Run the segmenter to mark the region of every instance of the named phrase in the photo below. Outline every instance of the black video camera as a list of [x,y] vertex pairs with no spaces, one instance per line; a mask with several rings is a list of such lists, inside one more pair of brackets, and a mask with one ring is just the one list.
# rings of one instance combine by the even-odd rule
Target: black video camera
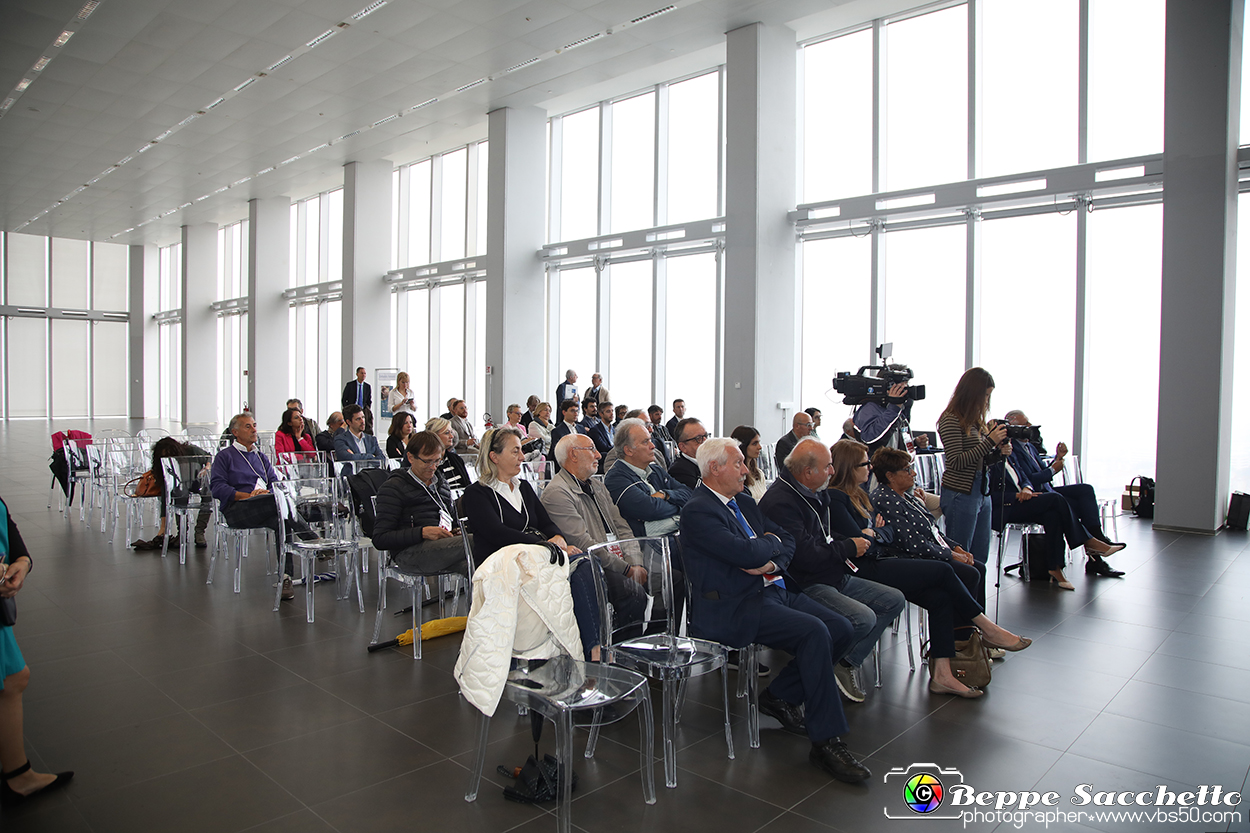
[[[832,382],[833,390],[844,395],[843,404],[856,406],[865,402],[878,402],[883,405],[889,403],[888,390],[897,383],[909,383],[914,375],[912,370],[906,365],[889,362],[892,343],[879,345],[876,352],[883,360],[883,365],[861,366],[856,373],[838,372]],[[921,385],[909,386],[903,398],[894,401],[918,401],[925,399],[925,387]]]
[[1041,448],[1042,444],[1040,425],[1018,425],[1010,424],[1000,420],[991,420],[988,424],[991,429],[999,425],[1003,425],[1007,432],[1006,439],[1029,442]]

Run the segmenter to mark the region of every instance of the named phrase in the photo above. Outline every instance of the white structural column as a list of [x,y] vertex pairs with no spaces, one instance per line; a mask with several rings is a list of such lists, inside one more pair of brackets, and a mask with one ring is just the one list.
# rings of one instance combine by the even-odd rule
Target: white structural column
[[349,162],[344,168],[342,346],[340,386],[353,378],[356,366],[367,368],[374,391],[373,413],[376,419],[381,412],[373,370],[390,365],[391,347],[389,288],[383,279],[390,266],[391,234],[390,210],[393,167],[389,161]]
[[[788,28],[753,24],[728,32],[726,73],[727,131],[726,233],[723,346],[723,406],[721,423],[727,431],[740,423],[757,427],[765,438],[774,439],[789,429],[788,420],[794,410],[782,411],[780,404],[803,407],[797,402],[800,312],[796,307],[796,244],[793,224],[786,218],[796,201],[796,35]],[[687,314],[711,315],[710,306]]]
[[[544,243],[546,112],[537,108],[500,108],[489,113],[488,188],[486,266],[487,271],[486,354],[484,363],[492,369],[486,410],[501,419],[506,402],[524,402],[529,394],[554,389],[558,380],[544,378],[545,367],[537,334],[544,332],[544,268],[536,253]],[[547,330],[558,330],[558,324],[553,321]]]
[[217,423],[217,343],[216,318],[211,306],[215,299],[217,280],[217,251],[218,227],[213,223],[182,227],[182,313],[181,336],[182,368],[182,419],[184,423]]
[[128,249],[128,308],[130,312],[128,322],[128,416],[133,419],[142,419],[149,413],[156,413],[159,409],[156,376],[159,360],[159,327],[152,318],[158,307],[159,254],[156,246],[130,245]]
[[1239,113],[1243,16],[1243,0],[1169,0],[1166,26],[1164,212],[1155,527],[1211,533],[1222,525],[1229,494],[1237,226]]
[[249,239],[247,277],[248,312],[247,323],[247,353],[245,365],[248,375],[246,398],[254,413],[269,415],[283,413],[288,395],[288,305],[281,293],[288,287],[290,276],[290,200],[284,196],[270,199],[249,200]]

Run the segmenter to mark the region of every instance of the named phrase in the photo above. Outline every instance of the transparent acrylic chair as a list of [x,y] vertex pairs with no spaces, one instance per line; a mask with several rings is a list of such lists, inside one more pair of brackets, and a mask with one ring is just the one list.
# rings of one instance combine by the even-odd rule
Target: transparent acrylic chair
[[190,536],[193,528],[192,515],[209,509],[206,501],[211,500],[208,488],[208,459],[198,456],[180,457],[166,457],[161,459],[162,473],[165,484],[166,530],[163,540],[161,554],[162,558],[167,556],[170,537],[176,534],[179,539],[179,563],[185,565]]
[[[348,598],[354,582],[360,612],[364,613],[363,596],[359,574],[359,545],[355,538],[340,537],[336,534],[340,527],[338,514],[341,500],[338,490],[339,478],[322,477],[278,480],[273,483],[275,499],[278,503],[279,527],[279,560],[278,573],[281,574],[284,556],[288,553],[299,558],[305,590],[307,623],[314,623],[314,588],[316,581],[316,565],[319,555],[326,551],[333,552],[336,562],[336,582],[340,589],[337,595],[340,600]],[[315,506],[321,513],[314,523],[322,528],[319,534],[288,536],[287,523],[297,517],[300,509],[306,512]],[[280,609],[282,582],[278,581],[275,595],[274,612]]]
[[[413,660],[422,659],[422,644],[421,623],[423,598],[429,595],[429,579],[434,578],[438,594],[439,618],[446,618],[446,595],[444,591],[444,580],[450,580],[456,588],[452,609],[453,613],[459,598],[459,589],[462,584],[465,588],[466,612],[471,602],[471,585],[474,566],[467,547],[465,547],[467,579],[459,573],[451,572],[432,575],[407,571],[393,562],[388,551],[379,549],[378,589],[378,605],[371,645],[377,644],[380,636],[384,612],[387,604],[387,580],[396,581],[409,591],[412,616],[413,642]],[[376,518],[376,495],[371,497]]]
[[[601,569],[593,569],[601,616],[601,653],[603,661],[636,671],[661,682],[663,700],[662,731],[666,787],[677,787],[675,736],[680,714],[681,699],[689,679],[720,670],[725,734],[729,760],[734,758],[728,695],[727,648],[718,643],[681,635],[673,584],[669,536],[620,540],[590,547],[586,553],[593,558],[622,558],[647,570],[647,590],[653,599],[639,610],[637,603],[646,596],[623,599],[621,605],[614,605]],[[594,725],[585,757],[592,757],[600,728]],[[626,592],[633,580],[625,578]]]
[[[521,667],[510,672],[502,695],[503,699],[541,715],[554,723],[556,728],[557,757],[561,763],[556,833],[571,833],[571,809],[574,715],[579,712],[602,713],[605,706],[613,705],[618,719],[638,709],[640,730],[640,758],[644,800],[648,805],[656,802],[653,769],[653,719],[646,677],[633,671],[600,663],[585,662],[563,655],[547,661],[516,661]],[[464,800],[471,802],[476,800],[487,753],[491,717],[483,713],[479,725],[477,753]]]

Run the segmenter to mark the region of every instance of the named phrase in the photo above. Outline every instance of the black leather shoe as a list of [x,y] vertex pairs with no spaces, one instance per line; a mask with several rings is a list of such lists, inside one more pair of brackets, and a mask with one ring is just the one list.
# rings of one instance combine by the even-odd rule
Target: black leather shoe
[[1107,562],[1101,559],[1088,559],[1085,565],[1085,572],[1089,575],[1097,575],[1107,577],[1121,577],[1125,575],[1125,572],[1111,568]]
[[767,688],[759,693],[759,711],[779,721],[784,730],[796,734],[806,736],[806,730],[803,706],[788,703],[772,694]]
[[836,737],[813,744],[809,756],[809,761],[836,779],[848,783],[858,783],[871,778],[871,772],[851,754],[843,741]]
[[24,795],[14,790],[9,786],[8,781],[23,774],[32,768],[28,760],[25,764],[10,772],[0,774],[0,806],[13,806],[33,797],[62,788],[71,781],[74,775],[73,771],[57,773],[51,782],[30,794]]

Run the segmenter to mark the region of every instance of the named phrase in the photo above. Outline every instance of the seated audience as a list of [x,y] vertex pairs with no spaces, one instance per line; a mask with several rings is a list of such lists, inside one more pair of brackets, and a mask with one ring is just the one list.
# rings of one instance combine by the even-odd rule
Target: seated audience
[[731,433],[731,437],[739,442],[739,449],[744,456],[746,466],[748,470],[744,485],[747,492],[758,502],[762,499],[768,487],[758,462],[762,449],[759,431],[749,426],[738,426]]
[[[628,405],[621,404],[616,406],[614,410],[614,425],[618,425],[623,420],[630,409]],[[600,416],[602,420],[602,412]]]
[[[514,544],[535,544],[547,542],[556,546],[569,557],[582,553],[579,548],[568,543],[559,527],[553,522],[529,483],[519,477],[523,457],[517,432],[507,427],[491,429],[484,434],[478,457],[479,480],[466,489],[463,498],[464,510],[470,524],[475,564],[479,564],[501,548]],[[599,631],[599,614],[593,578],[585,567],[570,573],[570,585],[575,613],[586,659],[598,659]]]
[[699,447],[710,436],[700,421],[694,417],[680,420],[674,433],[677,440],[678,455],[668,468],[669,474],[689,489],[693,490],[698,485],[699,471],[695,456]]
[[955,572],[953,559],[901,557],[888,547],[893,543],[893,530],[879,513],[874,516],[873,508],[861,485],[867,482],[869,464],[866,444],[843,439],[832,447],[833,473],[829,489],[830,520],[833,530],[849,537],[861,537],[868,541],[869,547],[855,562],[859,577],[902,590],[908,601],[925,609],[929,615],[932,664],[929,688],[931,692],[970,698],[980,697],[983,692],[965,685],[953,676],[949,659],[955,655],[956,627],[964,631],[973,624],[981,629],[987,645],[1009,651],[1024,650],[1032,641],[1005,630],[984,615],[984,610]]
[[348,405],[343,410],[346,428],[335,435],[335,459],[340,462],[369,460],[373,459],[382,460],[386,459],[375,437],[364,432],[365,424],[365,413],[359,405]]
[[1033,491],[1024,476],[1017,472],[1011,461],[1014,443],[1008,439],[1000,446],[1005,458],[1002,464],[991,469],[990,490],[995,522],[1042,524],[1045,531],[1046,565],[1051,579],[1063,590],[1075,590],[1074,586],[1064,575],[1063,569],[1068,549],[1084,547],[1086,553],[1100,557],[1116,552],[1120,549],[1095,538],[1078,520],[1066,498],[1055,491]]
[[600,455],[606,455],[612,450],[615,433],[613,418],[613,406],[611,402],[604,402],[598,405],[598,419],[593,427],[588,429],[589,436]]
[[671,465],[672,460],[669,448],[670,444],[675,445],[675,441],[663,421],[664,409],[656,403],[648,408],[647,414],[651,428],[653,442],[657,451],[663,459],[665,468]]
[[849,417],[843,422],[841,439],[859,440],[859,432],[855,425],[853,417]]
[[588,434],[599,422],[598,404],[597,400],[588,397],[582,403],[582,408],[583,418],[580,423]]
[[[612,447],[604,457],[600,464],[600,473],[605,472],[611,468],[620,457],[614,442]],[[649,433],[654,437],[654,433],[651,423],[647,421],[644,413],[639,408],[626,412],[625,418],[642,420]],[[661,449],[656,445],[655,450],[662,465],[666,465]],[[619,431],[619,425],[613,431]]]
[[455,450],[456,435],[452,429],[449,421],[440,417],[429,419],[425,426],[425,431],[431,432],[439,436],[444,444],[444,456],[439,468],[440,474],[452,490],[464,490],[472,483],[465,461]]
[[616,432],[614,447],[620,458],[605,475],[604,484],[623,518],[627,521],[635,537],[654,537],[674,533],[678,528],[678,518],[682,508],[691,496],[691,492],[655,462],[654,447],[642,420],[626,420]]
[[866,781],[872,773],[851,754],[842,738],[848,731],[833,672],[835,658],[846,654],[853,644],[853,629],[847,619],[777,581],[794,556],[794,541],[784,529],[765,518],[749,495],[742,492],[746,469],[736,440],[721,437],[703,442],[697,453],[702,482],[682,512],[682,540],[684,563],[692,584],[690,634],[738,648],[755,643],[793,654],[794,658],[759,696],[759,711],[777,719],[786,731],[807,736],[812,744],[808,760],[835,778],[850,783]]
[[408,443],[412,436],[416,432],[415,419],[411,411],[400,411],[394,413],[388,432],[386,447],[386,454],[389,459],[404,459],[407,454],[406,450]]
[[316,448],[314,436],[306,431],[305,421],[300,409],[288,407],[284,412],[279,426],[275,434],[275,453],[279,455],[300,452],[315,452]]
[[[829,448],[811,436],[801,439],[786,460],[786,466],[759,503],[759,508],[766,518],[786,530],[795,541],[795,554],[786,572],[792,590],[799,591],[849,620],[854,630],[853,641],[845,656],[836,657],[835,677],[842,694],[852,702],[863,702],[866,695],[858,678],[859,670],[885,630],[905,607],[905,597],[899,590],[854,575],[854,561],[868,549],[867,538],[849,537],[834,531],[831,524],[827,485],[832,469]],[[744,440],[736,437],[740,448]]]
[[[1114,554],[1126,546],[1112,541],[1103,531],[1097,497],[1092,486],[1084,483],[1052,486],[1050,481],[1063,470],[1068,449],[1064,442],[1057,443],[1055,458],[1049,465],[1043,465],[1040,458],[1041,450],[1031,442],[1014,441],[1009,461],[1016,474],[1022,477],[1036,494],[1056,492],[1065,499],[1080,525],[1088,532],[1089,536],[1106,545],[1106,549],[1085,547],[1086,556],[1085,573],[1117,578],[1124,575],[1123,571],[1115,570],[1104,560],[1104,556]],[[1007,423],[1014,425],[1030,426],[1028,418],[1022,411],[1012,410],[1006,416]]]
[[[596,545],[635,537],[613,502],[605,486],[592,477],[598,468],[599,454],[590,438],[582,435],[568,435],[556,446],[555,457],[561,468],[543,490],[540,501],[554,524],[563,532],[566,541],[585,552]],[[641,621],[647,602],[648,574],[636,546],[627,551],[618,548],[618,555],[605,548],[598,553],[609,598],[619,620],[628,622]]]
[[550,436],[550,447],[554,447],[563,437],[569,434],[587,434],[585,427],[578,422],[579,404],[576,399],[570,399],[562,402],[560,406],[561,416],[561,422],[552,429]]
[[683,399],[674,399],[672,403],[673,416],[665,423],[665,427],[669,435],[676,443],[677,433],[677,425],[685,416],[686,409],[685,404]]
[[535,437],[529,437],[525,428],[521,423],[521,407],[516,404],[507,405],[506,412],[507,426],[518,430],[522,437],[522,449],[526,456],[527,461],[540,459],[543,447],[539,438]]
[[543,451],[549,451],[553,448],[552,441],[552,433],[554,426],[551,421],[552,407],[549,403],[540,402],[535,405],[532,418],[526,427],[529,438],[542,440],[542,447]]
[[467,566],[457,518],[447,481],[440,473],[445,451],[443,439],[429,430],[413,433],[405,449],[406,467],[393,471],[379,489],[376,498],[376,518],[371,541],[376,548],[389,551],[394,563],[406,572],[419,575],[434,575],[451,571],[467,575]]
[[[269,528],[277,535],[280,530],[279,510],[271,489],[278,477],[269,459],[255,448],[257,436],[256,421],[247,412],[234,416],[229,423],[235,440],[217,453],[211,466],[210,485],[212,496],[218,500],[225,520],[230,527],[238,529]],[[293,559],[288,551],[283,562],[281,598],[286,601],[295,597],[292,581]],[[305,521],[297,517],[286,521],[289,531],[297,533],[310,531]],[[356,408],[357,419],[364,419],[359,406],[349,406]],[[280,551],[284,542],[278,540]]]
[[315,435],[315,450],[334,454],[334,437],[339,431],[344,430],[344,420],[341,412],[335,411],[327,418],[327,429]]
[[819,440],[818,432],[821,422],[822,413],[819,408],[810,407],[803,410],[812,418],[812,428],[809,436]]
[[449,420],[453,430],[457,437],[456,449],[458,453],[465,454],[476,453],[479,446],[473,427],[468,418],[469,413],[467,404],[464,400],[456,399],[449,409],[453,416]]
[[526,405],[526,409],[522,415],[520,420],[520,424],[528,428],[529,425],[533,420],[537,413],[538,407],[541,402],[540,398],[535,395],[531,395],[527,398]]
[[316,421],[311,417],[307,415],[300,399],[296,398],[292,398],[287,401],[286,408],[295,408],[299,410],[304,420],[304,429],[306,433],[315,438],[321,431]]
[[813,425],[812,417],[804,411],[800,411],[792,417],[792,430],[779,439],[775,446],[775,460],[776,470],[780,472],[783,467],[785,459],[801,439],[811,434]]
[[[173,457],[192,457],[198,461],[197,470],[209,464],[211,454],[204,449],[189,443],[184,443],[172,437],[164,437],[153,444],[150,469],[155,479],[158,489],[159,511],[159,528],[156,536],[150,541],[137,540],[132,545],[135,550],[160,549],[164,543],[163,539],[166,534],[166,486],[161,459]],[[211,518],[211,501],[209,495],[204,495],[197,515],[194,537],[195,546],[202,549],[207,546],[206,531]],[[169,541],[171,549],[179,547],[181,543],[176,535]]]

